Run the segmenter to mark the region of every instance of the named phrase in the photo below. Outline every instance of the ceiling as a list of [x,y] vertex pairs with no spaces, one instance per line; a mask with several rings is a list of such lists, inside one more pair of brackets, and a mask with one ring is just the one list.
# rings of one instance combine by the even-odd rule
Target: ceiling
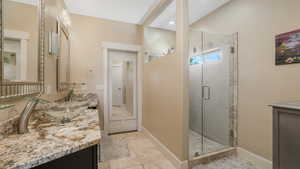
[[73,13],[82,15],[91,16],[118,21],[129,23],[137,24],[141,21],[151,8],[159,2],[159,0],[65,0],[65,2],[70,12]]
[[[69,12],[76,14],[95,17],[107,19],[129,23],[137,24],[141,22],[144,18],[151,10],[155,6],[161,1],[159,0],[64,0]],[[37,5],[37,0],[11,0],[18,2],[33,5]]]
[[[160,1],[161,0],[64,0],[69,11],[69,12],[82,15],[95,17],[107,19],[124,22],[128,23],[139,24]],[[193,23],[214,11],[225,4],[232,0],[189,0],[189,14],[190,24]],[[176,18],[176,1],[174,0],[151,24],[150,26],[163,29],[176,30],[176,23],[175,25]],[[19,2],[33,5],[37,5],[37,0],[12,0]],[[173,24],[170,24],[170,20],[174,22]]]
[[[189,0],[189,23],[192,24],[202,18],[206,16],[217,9],[229,2],[232,0]],[[152,22],[150,26],[153,27],[171,30],[175,30],[176,28],[176,24],[174,24],[176,20],[176,4],[174,0],[156,19]]]

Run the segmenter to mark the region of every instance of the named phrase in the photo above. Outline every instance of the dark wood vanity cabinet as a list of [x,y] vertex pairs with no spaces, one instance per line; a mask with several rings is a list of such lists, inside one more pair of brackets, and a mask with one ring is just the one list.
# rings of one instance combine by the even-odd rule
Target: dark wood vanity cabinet
[[39,166],[32,168],[35,169],[98,169],[98,161],[97,156],[98,158],[98,152],[97,145],[90,147],[74,153],[67,155],[63,157],[49,162]]
[[273,169],[300,169],[300,109],[293,108],[273,107]]

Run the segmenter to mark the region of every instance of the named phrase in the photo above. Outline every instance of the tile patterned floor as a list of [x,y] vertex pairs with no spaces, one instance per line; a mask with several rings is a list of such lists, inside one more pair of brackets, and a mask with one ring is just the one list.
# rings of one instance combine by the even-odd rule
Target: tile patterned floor
[[[204,138],[204,145],[203,145],[202,144],[202,135],[199,134],[191,130],[190,129],[189,138],[189,152],[190,152],[189,156],[190,160],[191,158],[192,160],[195,155],[195,153],[200,153],[200,154],[212,152],[215,152],[222,149],[226,148],[228,146],[225,146],[216,142],[205,137]],[[203,146],[203,151],[202,153],[202,146]]]
[[166,159],[165,157],[159,150],[145,134],[140,132],[134,132],[136,133],[131,133],[109,136],[103,138],[101,148],[102,146],[102,150],[101,154],[103,158],[101,159],[105,162],[100,163],[100,169],[176,169],[171,162]]
[[241,159],[234,157],[228,157],[226,158],[225,158],[212,162],[208,164],[203,165],[199,165],[192,168],[194,169],[259,169],[256,167],[251,163]]
[[[101,157],[103,162],[99,164],[100,169],[176,169],[169,160],[166,159],[166,158],[152,142],[143,132],[134,132],[136,133],[131,133],[115,135],[102,138],[101,147]],[[224,158],[205,165],[199,165],[192,168],[194,169],[258,169],[250,163],[246,161],[239,159],[235,157],[227,157],[229,158]]]

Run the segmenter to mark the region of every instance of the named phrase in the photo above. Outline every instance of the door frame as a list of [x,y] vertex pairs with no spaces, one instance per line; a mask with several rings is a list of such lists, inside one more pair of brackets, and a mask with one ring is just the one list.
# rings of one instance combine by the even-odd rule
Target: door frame
[[135,96],[136,98],[134,101],[134,105],[136,110],[137,122],[137,130],[140,131],[142,130],[142,99],[141,95],[142,87],[142,65],[143,61],[142,56],[142,49],[140,45],[126,44],[122,43],[108,42],[102,42],[101,47],[102,45],[102,53],[104,57],[104,93],[103,97],[104,111],[104,134],[108,134],[110,115],[109,116],[110,97],[110,93],[111,89],[109,76],[110,67],[109,69],[109,58],[108,51],[111,50],[115,50],[129,52],[135,52],[137,53],[136,62],[136,92]]

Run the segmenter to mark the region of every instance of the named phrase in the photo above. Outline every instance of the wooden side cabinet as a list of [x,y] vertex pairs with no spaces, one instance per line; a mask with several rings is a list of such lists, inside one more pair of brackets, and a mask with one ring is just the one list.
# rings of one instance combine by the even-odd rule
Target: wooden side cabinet
[[300,169],[300,110],[287,108],[277,107],[273,106],[273,169]]
[[68,155],[63,157],[49,162],[39,166],[32,168],[35,169],[98,169],[98,149],[97,145],[90,147],[74,153]]

